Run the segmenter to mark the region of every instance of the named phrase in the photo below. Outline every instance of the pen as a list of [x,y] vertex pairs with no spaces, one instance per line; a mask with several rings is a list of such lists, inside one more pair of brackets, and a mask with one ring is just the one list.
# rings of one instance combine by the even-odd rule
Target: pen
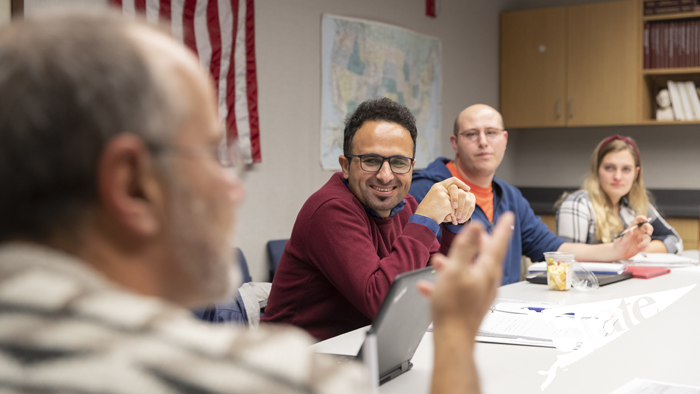
[[637,228],[641,227],[643,225],[649,223],[646,221],[639,223],[634,226],[630,227],[619,234],[613,239],[617,239],[623,236],[636,227]]
[[[540,307],[527,307],[523,309],[526,309],[537,312],[541,312],[547,309],[548,308]],[[564,313],[560,315],[569,315],[573,316],[576,314],[572,313]]]

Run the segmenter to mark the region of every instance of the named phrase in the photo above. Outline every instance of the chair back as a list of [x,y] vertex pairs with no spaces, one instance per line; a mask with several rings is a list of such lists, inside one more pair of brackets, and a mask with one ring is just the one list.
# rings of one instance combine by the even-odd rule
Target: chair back
[[279,240],[274,240],[268,241],[267,246],[269,266],[269,281],[272,282],[272,281],[280,260],[284,251],[285,246],[288,239],[283,239]]
[[[231,322],[239,324],[247,324],[248,317],[239,292],[236,292],[236,295],[229,300],[218,302],[201,309],[193,310],[194,315],[202,320],[216,323],[225,322]],[[234,255],[237,260],[237,264],[241,271],[241,275],[242,283],[248,283],[252,281],[246,259],[241,249],[237,247],[234,250]]]
[[242,282],[245,283],[251,282],[252,280],[246,260],[244,254],[240,248],[236,247],[235,250],[235,255],[237,259],[239,267],[240,267],[242,276]]

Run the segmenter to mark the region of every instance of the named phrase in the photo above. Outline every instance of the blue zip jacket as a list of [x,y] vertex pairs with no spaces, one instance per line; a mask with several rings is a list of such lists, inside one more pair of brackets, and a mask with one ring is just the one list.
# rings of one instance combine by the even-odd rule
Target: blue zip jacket
[[[492,183],[494,195],[494,222],[504,213],[511,210],[515,215],[515,226],[504,265],[504,271],[502,281],[502,285],[518,282],[520,278],[521,255],[526,255],[533,261],[544,261],[543,252],[556,251],[564,241],[549,230],[539,217],[535,215],[528,202],[517,188],[510,185],[503,181],[494,178]],[[420,203],[434,183],[450,178],[452,174],[446,166],[451,160],[441,156],[423,170],[414,172],[409,193]],[[477,205],[471,219],[478,220],[484,224],[489,234],[493,231],[493,224],[489,221],[481,207]]]

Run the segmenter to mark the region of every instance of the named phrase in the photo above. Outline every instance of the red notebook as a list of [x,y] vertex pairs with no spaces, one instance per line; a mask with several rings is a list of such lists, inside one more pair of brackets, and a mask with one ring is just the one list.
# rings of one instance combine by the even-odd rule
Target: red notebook
[[661,267],[643,266],[628,266],[626,271],[633,273],[633,278],[641,278],[646,279],[651,278],[665,274],[669,273],[671,270],[668,268]]

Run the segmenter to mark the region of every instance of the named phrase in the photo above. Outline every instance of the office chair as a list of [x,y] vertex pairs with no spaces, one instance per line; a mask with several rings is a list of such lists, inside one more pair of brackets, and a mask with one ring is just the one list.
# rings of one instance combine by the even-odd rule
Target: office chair
[[277,268],[282,255],[284,251],[285,246],[288,239],[283,239],[279,240],[274,240],[268,241],[267,246],[269,266],[269,279],[271,283]]
[[[217,323],[230,323],[245,324],[248,320],[248,316],[239,292],[237,291],[234,297],[227,300],[210,305],[205,308],[193,311],[196,317],[202,320]],[[236,247],[234,253],[237,259],[239,267],[241,271],[241,276],[243,283],[248,283],[252,281],[246,259],[241,249]]]
[[245,283],[251,282],[252,280],[246,260],[244,254],[240,248],[236,247],[235,252],[239,266],[241,270],[242,278],[242,282]]

